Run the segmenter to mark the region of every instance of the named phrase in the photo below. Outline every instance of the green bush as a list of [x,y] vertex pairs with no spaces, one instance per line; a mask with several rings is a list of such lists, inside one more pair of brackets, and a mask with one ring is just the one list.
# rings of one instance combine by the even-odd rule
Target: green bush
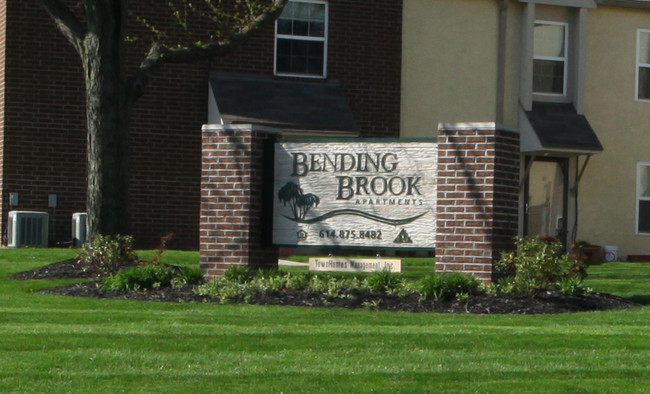
[[224,273],[223,277],[227,280],[231,282],[240,283],[246,283],[251,281],[255,277],[255,273],[251,269],[246,266],[242,265],[233,265],[227,269]]
[[205,282],[204,273],[200,267],[181,267],[179,271],[174,278],[173,277],[171,283],[173,287],[182,287],[186,285],[197,285],[201,284]]
[[271,290],[278,291],[284,290],[286,288],[286,284],[285,275],[276,269],[272,269],[268,270],[258,270],[253,279],[253,282],[257,283],[261,288],[267,288]]
[[133,237],[120,235],[112,236],[108,236],[98,235],[90,242],[83,245],[82,251],[77,258],[81,263],[84,270],[91,272],[102,277],[117,273],[123,265],[135,262],[138,258],[133,246],[134,241]]
[[367,276],[364,281],[367,287],[371,290],[377,292],[382,292],[386,293],[395,292],[399,287],[403,281],[402,276],[398,274],[392,273],[390,269],[384,269],[372,273]]
[[392,274],[388,271],[381,271],[370,274],[363,281],[356,277],[341,277],[326,275],[284,273],[277,271],[260,271],[255,275],[244,266],[230,268],[223,277],[214,279],[195,288],[196,292],[201,295],[208,295],[223,302],[240,301],[248,302],[254,295],[268,291],[301,290],[320,294],[324,297],[347,298],[355,297],[356,293],[364,290],[384,293],[401,297],[418,294],[423,298],[445,301],[455,298],[466,301],[470,295],[478,290],[480,282],[473,276],[459,273],[439,274],[430,275],[418,283],[409,281],[400,275]]
[[559,281],[558,285],[560,289],[564,294],[572,296],[578,296],[587,293],[593,292],[593,289],[584,286],[582,279],[575,277],[568,277],[570,278],[565,278]]
[[468,295],[476,292],[480,286],[480,282],[473,276],[460,273],[450,273],[438,274],[434,273],[426,276],[419,282],[419,293],[423,299],[433,299],[439,301],[448,301],[461,296],[466,299]]
[[170,286],[172,279],[176,273],[173,267],[166,265],[154,263],[128,268],[106,278],[104,282],[99,287],[104,290],[118,290],[122,291],[129,290],[139,290],[156,288]]
[[564,252],[565,249],[561,242],[548,238],[538,236],[531,238],[516,238],[515,242],[519,253],[508,252],[503,254],[501,259],[496,266],[499,270],[514,273],[511,278],[503,282],[502,291],[524,294],[532,294],[540,290],[559,288],[560,282],[570,280],[582,280],[585,276],[581,261]]
[[360,289],[363,287],[363,283],[356,277],[339,277],[339,278],[327,275],[314,275],[309,278],[305,290],[317,293],[322,293],[328,296],[335,297],[347,296],[352,292]]
[[300,273],[289,273],[285,274],[284,279],[284,285],[287,290],[302,290],[306,289],[309,283],[312,274]]
[[121,271],[106,278],[99,288],[105,290],[117,290],[121,291],[150,289],[163,287],[167,287],[173,285],[177,287],[188,285],[198,284],[203,282],[203,272],[197,267],[177,267],[163,264],[153,263],[132,267]]
[[194,288],[195,293],[199,295],[209,296],[219,300],[221,303],[236,302],[243,301],[247,303],[249,302],[252,296],[262,291],[259,287],[257,283],[251,282],[242,282],[232,281],[223,277],[221,278],[216,278]]

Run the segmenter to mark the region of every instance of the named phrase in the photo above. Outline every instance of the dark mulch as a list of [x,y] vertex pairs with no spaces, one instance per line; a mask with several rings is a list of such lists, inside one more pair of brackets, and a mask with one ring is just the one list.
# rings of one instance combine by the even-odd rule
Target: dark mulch
[[31,270],[14,274],[9,277],[11,279],[23,280],[40,279],[61,279],[84,278],[93,278],[94,274],[84,271],[77,259],[69,259],[63,261],[51,264]]
[[[519,296],[502,294],[496,295],[481,294],[470,296],[466,302],[451,301],[447,302],[421,301],[416,297],[399,297],[376,293],[358,292],[344,298],[326,296],[321,293],[302,291],[269,292],[252,296],[250,303],[261,305],[281,305],[319,307],[364,308],[383,310],[418,312],[497,314],[547,314],[628,308],[640,306],[629,300],[609,294],[590,294],[578,296],[568,296],[557,291],[541,292],[532,296]],[[144,291],[131,291],[125,292],[100,290],[95,280],[62,286],[42,291],[49,294],[116,299],[128,299],[148,301],[185,302],[214,302],[210,297],[195,295],[191,286],[180,288],[163,288]],[[11,279],[52,279],[75,278],[92,278],[92,275],[82,272],[78,263],[74,260],[67,260],[32,270],[12,275]]]

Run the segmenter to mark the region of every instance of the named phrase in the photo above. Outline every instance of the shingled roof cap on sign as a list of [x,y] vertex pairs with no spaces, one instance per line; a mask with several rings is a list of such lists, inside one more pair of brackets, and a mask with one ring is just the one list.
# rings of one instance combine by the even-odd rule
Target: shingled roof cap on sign
[[249,123],[292,130],[335,131],[357,131],[357,124],[338,81],[329,81],[277,80],[270,76],[229,73],[212,73],[210,81],[219,112],[224,123],[234,124]]

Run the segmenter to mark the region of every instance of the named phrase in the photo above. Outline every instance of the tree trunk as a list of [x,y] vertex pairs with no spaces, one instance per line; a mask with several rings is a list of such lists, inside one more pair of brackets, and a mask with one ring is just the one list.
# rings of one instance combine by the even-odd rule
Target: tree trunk
[[87,178],[88,186],[87,195],[88,239],[92,240],[96,235],[128,234],[128,212],[127,208],[128,182],[128,139],[127,131],[130,108],[125,79],[123,46],[126,0],[103,1],[87,1],[88,32],[84,40],[81,53],[85,74],[87,123],[88,127]]

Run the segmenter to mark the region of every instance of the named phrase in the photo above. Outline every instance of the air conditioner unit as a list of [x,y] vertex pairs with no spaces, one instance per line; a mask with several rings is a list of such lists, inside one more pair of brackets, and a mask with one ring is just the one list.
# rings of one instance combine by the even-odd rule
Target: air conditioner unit
[[39,247],[48,247],[48,234],[49,216],[47,212],[25,211],[10,211],[8,214],[8,247],[22,247],[26,246]]
[[87,217],[87,213],[83,212],[78,212],[72,214],[72,247],[81,247],[85,243],[86,239]]

